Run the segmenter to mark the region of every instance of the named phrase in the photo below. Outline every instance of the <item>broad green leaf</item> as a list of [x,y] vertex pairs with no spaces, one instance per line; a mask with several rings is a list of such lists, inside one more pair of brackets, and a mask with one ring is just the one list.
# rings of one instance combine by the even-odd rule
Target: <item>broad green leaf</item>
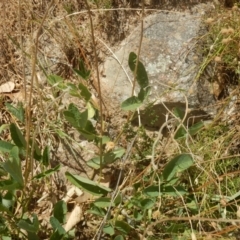
[[[0,133],[4,130],[9,128],[9,124],[4,124],[0,126]],[[0,146],[1,148],[1,144]]]
[[53,214],[56,219],[62,224],[65,224],[67,211],[67,204],[62,200],[60,201],[58,201],[54,206]]
[[163,171],[163,176],[164,180],[169,181],[173,178],[176,174],[184,171],[193,165],[194,163],[192,156],[189,154],[182,154],[177,156],[168,162]]
[[178,118],[183,119],[185,115],[185,111],[177,107],[174,107],[173,110],[174,115]]
[[8,142],[0,140],[0,151],[4,153],[9,153],[11,150],[15,145],[12,144]]
[[14,115],[17,119],[23,123],[24,123],[25,113],[24,115],[24,110],[22,104],[23,103],[19,103],[17,108],[12,105],[8,103],[5,103],[6,106],[9,112]]
[[102,197],[97,199],[93,202],[94,205],[98,207],[103,208],[109,207],[111,203],[111,199],[106,197]]
[[[149,85],[149,81],[148,78],[147,73],[143,64],[141,63],[143,62],[138,61],[137,69],[136,74],[136,78],[138,83],[141,88],[144,88],[148,86]],[[131,52],[129,55],[129,59],[128,62],[129,66],[133,73],[135,71],[137,60],[137,55],[135,53]]]
[[[11,212],[8,208],[4,206],[0,203],[0,212],[3,212],[1,213],[6,212],[9,216],[13,216],[12,211]],[[0,234],[1,232],[1,223],[0,225]]]
[[90,180],[86,178],[82,177],[78,175],[74,175],[68,172],[66,172],[66,176],[69,181],[76,186],[92,194],[92,195],[99,196],[105,195],[109,192],[111,192],[111,189],[108,188],[103,186],[99,185],[93,181]]
[[35,160],[40,161],[42,158],[41,151],[39,147],[38,146],[37,142],[34,142],[33,147],[34,147],[33,156]]
[[115,231],[114,233],[114,228],[110,225],[105,225],[103,228],[103,232],[110,235],[110,236],[114,235]]
[[55,217],[51,217],[50,219],[50,223],[55,231],[57,231],[60,236],[63,236],[66,232],[65,230],[60,223]]
[[175,186],[177,187],[169,186],[165,186],[163,190],[163,194],[165,195],[174,196],[172,197],[177,197],[182,196],[188,193],[182,186]]
[[143,201],[142,199],[140,203],[141,205],[143,210],[151,209],[154,205],[155,203],[156,202],[151,199],[143,199]]
[[85,80],[89,80],[88,79],[90,76],[90,72],[91,74],[90,70],[87,70],[84,64],[84,61],[81,59],[79,59],[79,71],[78,69],[74,69],[75,73],[81,77]]
[[192,136],[194,135],[200,130],[204,127],[204,123],[201,121],[193,125],[189,128],[188,128],[187,132],[183,127],[180,127],[180,128],[175,135],[174,138],[177,139],[186,137],[187,135],[188,134]]
[[94,206],[92,206],[90,210],[87,210],[88,213],[102,217],[104,217],[106,214],[106,210],[105,209]]
[[134,96],[131,97],[122,102],[121,107],[124,110],[129,111],[133,111],[140,107],[142,105],[142,101],[139,100],[138,97]]
[[143,190],[143,193],[148,196],[151,197],[157,197],[162,195],[163,194],[161,190],[162,190],[162,185],[161,187],[158,185],[152,185],[148,187]]
[[174,137],[174,139],[179,139],[185,137],[186,137],[187,132],[184,127],[181,126],[176,133]]
[[39,229],[39,222],[38,218],[36,214],[33,214],[33,219],[32,220],[33,224],[36,229]]
[[22,172],[21,163],[19,157],[18,158],[19,151],[18,147],[14,146],[10,152],[10,157],[7,161],[3,163],[3,168],[11,175],[14,180],[20,184],[20,186],[23,186],[24,182],[23,181]]
[[150,88],[151,90],[150,86],[146,87],[145,89],[141,88],[139,93],[138,94],[138,99],[142,102],[147,98],[150,92]]
[[29,219],[28,221],[26,220],[21,219],[18,223],[19,224],[17,224],[19,228],[26,230],[27,232],[31,232],[36,233],[38,231],[38,227],[37,225],[33,225],[33,223],[31,223]]
[[116,240],[124,240],[124,237],[122,235],[118,235],[113,239]]
[[88,116],[88,120],[92,119],[95,115],[96,110],[94,108],[90,102],[87,103]]
[[195,135],[198,131],[204,127],[204,122],[202,121],[199,122],[191,126],[188,130],[191,136]]
[[71,173],[67,172],[66,171],[66,175],[69,180],[70,181],[76,186],[82,188],[87,191],[94,195],[99,196],[100,196],[107,193],[111,191],[112,190],[108,188],[100,185],[95,182],[83,177],[76,175],[72,175]]
[[[122,157],[125,151],[125,149],[121,148],[117,148],[119,149],[116,149],[112,152],[107,152],[107,153],[103,155],[102,161],[102,165],[104,166],[110,164],[114,162],[118,159]],[[98,169],[100,169],[100,158],[99,156],[87,161],[87,165],[97,170]]]
[[15,144],[20,148],[26,148],[26,141],[18,127],[13,123],[11,123],[10,126],[11,137]]
[[85,127],[82,129],[85,131],[92,134],[96,134],[96,131],[91,121],[89,120],[87,120],[86,123]]
[[88,112],[87,108],[84,112],[80,113],[77,107],[72,103],[70,103],[67,111],[64,111],[64,115],[66,119],[72,126],[76,128],[85,129],[87,126],[88,116]]
[[114,200],[114,205],[116,206],[122,203],[122,195],[120,192]]
[[67,83],[67,85],[66,85],[68,89],[70,95],[76,97],[81,98],[81,96],[79,90],[76,85],[71,83]]
[[137,221],[141,221],[143,217],[143,216],[139,211],[138,209],[135,209],[133,213],[134,219]]
[[79,82],[78,89],[79,87],[81,97],[87,102],[91,99],[92,94],[90,93],[88,89],[84,84],[80,83]]
[[55,85],[63,82],[63,78],[59,76],[55,75],[49,75],[47,79],[48,83],[51,85]]
[[1,200],[2,206],[6,207],[7,209],[11,209],[13,206],[14,208],[14,206],[16,202],[14,191],[7,191],[7,193],[3,196]]
[[115,227],[116,229],[124,234],[128,234],[130,232],[131,228],[126,222],[122,221],[116,221],[115,223]]
[[2,236],[2,240],[12,240],[12,238],[7,236]]
[[52,174],[56,172],[60,169],[61,165],[62,164],[58,164],[57,166],[51,169],[49,169],[35,176],[33,179],[37,179],[38,180],[42,178],[44,178],[51,175]]
[[0,181],[0,190],[4,190],[15,191],[17,189],[21,189],[22,187],[23,186],[14,180],[10,179],[11,180],[6,180]]
[[130,68],[132,72],[134,72],[136,64],[137,59],[137,55],[133,52],[130,52],[128,60],[129,69]]
[[49,146],[47,146],[44,148],[42,160],[43,161],[43,165],[47,167],[48,165],[49,167],[50,161],[50,150]]

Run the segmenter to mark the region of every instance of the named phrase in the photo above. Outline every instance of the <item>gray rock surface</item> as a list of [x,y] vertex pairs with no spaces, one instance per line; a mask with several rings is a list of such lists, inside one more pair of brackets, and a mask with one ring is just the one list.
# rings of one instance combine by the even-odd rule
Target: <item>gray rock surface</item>
[[[202,17],[211,6],[204,4],[200,4],[194,8],[191,12],[162,12],[149,16],[144,19],[144,25],[142,45],[140,59],[146,68],[149,77],[151,88],[150,100],[158,102],[185,102],[185,95],[190,105],[197,106],[201,105],[198,98],[198,85],[195,77],[199,67],[199,63],[197,63],[198,53],[196,53],[196,45],[201,27]],[[102,84],[106,101],[111,103],[114,109],[119,107],[122,101],[131,96],[132,87],[131,87],[133,76],[128,66],[128,57],[130,52],[138,52],[141,29],[139,25],[132,33],[121,45],[120,49],[112,56],[107,59],[104,64],[103,71]]]

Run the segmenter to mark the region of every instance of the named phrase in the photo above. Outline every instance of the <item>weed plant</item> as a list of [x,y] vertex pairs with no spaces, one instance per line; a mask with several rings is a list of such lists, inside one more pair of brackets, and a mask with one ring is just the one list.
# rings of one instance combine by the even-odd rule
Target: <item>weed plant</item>
[[[84,1],[90,23],[90,38],[93,48],[92,61],[98,76],[95,82],[92,66],[83,52],[81,60],[71,59],[74,64],[67,72],[72,71],[75,77],[74,82],[67,81],[68,74],[57,75],[45,70],[46,81],[43,92],[37,83],[35,88],[33,83],[37,78],[37,68],[44,69],[38,57],[38,48],[39,35],[49,14],[54,12],[53,4],[45,2],[48,6],[45,13],[41,13],[41,17],[31,20],[39,25],[31,57],[32,63],[30,85],[25,76],[23,104],[7,100],[12,95],[6,94],[1,98],[0,153],[1,162],[0,167],[0,235],[2,240],[19,239],[115,239],[220,239],[233,239],[239,235],[239,202],[240,196],[238,175],[240,171],[238,146],[239,130],[232,124],[237,123],[237,117],[230,122],[222,122],[218,115],[208,127],[203,122],[197,123],[188,128],[184,124],[184,113],[179,109],[173,109],[174,118],[167,121],[165,127],[174,122],[174,126],[166,137],[162,137],[163,126],[158,132],[150,134],[142,126],[137,128],[130,125],[130,119],[148,97],[150,90],[149,82],[146,70],[139,58],[140,54],[130,53],[128,63],[133,75],[134,87],[137,83],[140,89],[138,94],[130,96],[121,105],[122,110],[130,114],[123,129],[117,129],[119,134],[114,139],[105,132],[105,122],[98,69],[98,60],[94,35],[94,23],[89,3]],[[228,73],[229,81],[224,80],[224,88],[233,85],[238,89],[239,73],[239,10],[236,4],[232,10],[220,12],[222,18],[218,17],[206,20],[210,23],[208,38],[214,43],[209,46],[199,74],[203,74],[205,67],[213,61],[219,64],[220,74]],[[93,170],[93,174],[86,176],[69,170],[64,172],[63,187],[57,180],[64,166],[52,162],[58,143],[63,140],[74,153],[74,143],[81,149],[85,142],[92,143],[94,147],[94,156],[87,161],[83,168]],[[17,49],[21,51],[24,67],[28,56],[22,42],[9,37]],[[65,3],[62,8],[69,14],[75,11],[73,3]],[[97,2],[96,6],[109,7],[109,1]],[[66,96],[74,100],[64,107],[63,102]],[[75,26],[66,20],[65,25],[71,26],[76,38]],[[80,144],[75,140],[70,131],[79,135]],[[26,3],[18,3],[19,14]],[[98,89],[99,103],[95,99],[94,95]],[[34,99],[33,95],[36,91],[38,97]],[[110,184],[104,186],[103,179]],[[75,103],[81,102],[81,106]]]

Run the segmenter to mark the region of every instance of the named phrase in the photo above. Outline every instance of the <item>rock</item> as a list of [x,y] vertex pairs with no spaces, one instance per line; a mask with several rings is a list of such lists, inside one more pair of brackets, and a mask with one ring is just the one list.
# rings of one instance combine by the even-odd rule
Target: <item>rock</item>
[[[148,130],[159,130],[160,127],[169,119],[173,118],[174,110],[174,109],[178,109],[182,114],[182,116],[184,116],[187,109],[187,113],[184,123],[184,124],[189,127],[198,122],[202,120],[206,120],[209,119],[209,114],[208,114],[204,111],[200,109],[195,109],[190,106],[186,109],[186,104],[185,103],[175,102],[165,102],[164,105],[160,103],[161,104],[156,104],[152,106],[148,107],[144,110],[140,112],[141,120],[141,124]],[[138,114],[136,113],[132,121],[133,125],[139,125],[138,118],[137,119]]]
[[[161,102],[171,102],[180,103],[185,105],[185,95],[187,98],[189,105],[197,107],[208,105],[204,103],[205,99],[199,91],[203,91],[205,95],[209,92],[204,88],[200,87],[195,77],[199,69],[198,54],[196,51],[196,46],[202,25],[202,15],[212,6],[204,4],[200,4],[189,12],[162,12],[146,17],[144,21],[143,37],[140,58],[146,69],[149,77],[151,88],[150,101],[158,103]],[[105,99],[110,105],[112,109],[119,109],[122,102],[126,99],[131,96],[133,75],[129,69],[128,64],[128,57],[130,52],[137,53],[140,39],[141,26],[138,26],[129,37],[124,40],[119,50],[115,52],[115,55],[110,57],[105,61],[103,69],[103,76],[101,80],[103,88],[103,95]],[[201,95],[201,102],[198,100]],[[136,92],[138,92],[138,88],[135,88]],[[212,102],[212,96],[210,98]]]

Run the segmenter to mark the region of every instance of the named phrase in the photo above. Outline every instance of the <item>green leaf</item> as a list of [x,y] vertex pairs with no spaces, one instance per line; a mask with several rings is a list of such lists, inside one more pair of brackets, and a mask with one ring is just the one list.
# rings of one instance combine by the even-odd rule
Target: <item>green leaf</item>
[[74,72],[85,80],[89,80],[88,79],[90,76],[90,72],[91,74],[90,70],[87,70],[84,64],[84,61],[81,59],[79,59],[79,70],[75,69],[74,68]]
[[17,189],[21,189],[22,187],[22,185],[17,182],[13,179],[8,179],[10,180],[6,180],[0,181],[0,190],[4,190],[15,191]]
[[19,156],[19,151],[18,147],[14,146],[10,152],[10,159],[3,163],[3,167],[12,177],[16,182],[20,184],[20,186],[23,186],[24,184],[23,180],[22,173],[21,163],[18,154]]
[[174,137],[174,139],[179,139],[185,137],[186,137],[187,133],[187,132],[184,127],[181,126],[176,133]]
[[25,116],[23,107],[22,103],[19,103],[17,108],[8,103],[5,103],[5,107],[6,106],[8,111],[12,114],[20,121],[23,123],[24,123],[24,120]]
[[122,221],[116,221],[115,223],[115,227],[116,229],[124,234],[128,234],[130,232],[131,228],[126,222]]
[[87,108],[84,112],[80,113],[77,107],[72,103],[70,105],[69,103],[68,110],[63,112],[65,113],[64,114],[65,118],[73,127],[78,128],[84,129],[86,126],[88,118],[88,112]]
[[11,210],[14,206],[16,202],[14,191],[7,191],[7,192],[1,199],[1,203],[4,208]]
[[44,148],[42,160],[43,161],[43,165],[47,167],[48,165],[49,167],[50,161],[50,150],[49,146],[47,146]]
[[135,209],[133,213],[134,219],[137,221],[141,221],[143,217],[143,215],[138,211],[140,210]]
[[[34,142],[33,147],[34,147],[33,156],[35,160],[40,161],[42,158],[41,151],[36,142]],[[31,140],[30,142],[32,142]]]
[[67,203],[66,205],[65,201],[61,200],[62,201],[59,201],[55,204],[53,212],[54,217],[62,224],[65,224],[67,211]]
[[[104,166],[110,164],[114,162],[118,159],[122,157],[125,152],[125,149],[121,148],[117,148],[119,149],[116,149],[112,152],[108,152],[103,155],[102,161],[102,165]],[[100,158],[99,156],[87,161],[87,165],[97,170],[98,169],[100,169]]]
[[114,233],[114,228],[110,225],[105,225],[103,228],[103,232],[110,235],[110,236],[114,235],[115,231]]
[[93,126],[91,121],[87,120],[86,123],[86,125],[79,131],[83,131],[86,133],[84,134],[91,135],[96,134],[96,132],[94,126]]
[[0,140],[0,151],[4,153],[9,153],[11,150],[15,145],[12,144],[8,142]]
[[26,230],[28,232],[37,233],[38,229],[38,226],[35,222],[35,226],[33,223],[32,224],[30,220],[25,220],[21,219],[18,223],[19,224],[17,224],[19,228]]
[[81,96],[79,90],[76,85],[71,83],[67,83],[67,85],[66,85],[68,89],[70,95],[76,97],[81,98]]
[[69,181],[76,186],[92,194],[92,195],[99,196],[105,195],[109,192],[111,192],[111,189],[108,188],[103,186],[99,185],[93,181],[90,180],[86,178],[76,175],[74,175],[68,172],[66,172],[66,176]]
[[139,93],[138,94],[138,99],[142,102],[147,98],[150,92],[151,88],[150,86],[146,87],[145,89],[141,88]]
[[175,135],[174,138],[177,139],[186,137],[187,135],[188,134],[192,136],[193,136],[200,130],[204,127],[204,125],[203,121],[199,121],[201,122],[198,122],[190,127],[187,132],[183,127],[180,127],[180,128]]
[[122,235],[118,235],[113,239],[116,240],[124,240],[124,237]]
[[102,197],[97,199],[93,202],[94,205],[100,208],[104,208],[109,207],[111,203],[111,199],[106,197]]
[[168,162],[163,171],[163,176],[164,180],[169,181],[173,178],[176,174],[184,171],[193,165],[194,163],[192,156],[189,154],[183,154],[179,155],[174,158],[169,162]]
[[137,59],[137,55],[133,52],[130,52],[128,62],[129,68],[130,68],[132,72],[134,72],[136,64]]
[[155,203],[156,202],[151,199],[143,199],[143,201],[142,199],[140,203],[141,205],[143,210],[151,209],[154,205]]
[[175,186],[177,187],[169,186],[165,186],[163,190],[163,194],[170,196],[177,197],[182,196],[188,193],[182,186]]
[[79,87],[81,97],[87,102],[91,99],[92,94],[90,93],[88,89],[84,84],[80,83],[79,82],[78,89]]
[[174,107],[173,110],[173,112],[176,117],[181,119],[182,120],[183,119],[185,115],[185,111],[184,111],[181,109],[177,107]]
[[4,130],[9,128],[9,124],[4,124],[0,126],[0,133]]
[[114,205],[116,206],[122,203],[122,195],[120,192],[114,200]]
[[95,115],[96,110],[95,109],[89,101],[87,104],[88,116],[88,120],[92,119]]
[[98,216],[103,217],[106,215],[106,210],[105,209],[96,207],[97,206],[92,206],[90,210],[87,210],[88,213],[93,214]]
[[54,218],[56,217],[51,217],[50,219],[50,223],[55,231],[61,236],[64,236],[62,235],[66,234],[66,232],[64,228],[63,228],[58,220],[59,219]]
[[133,111],[140,107],[142,105],[142,101],[139,100],[138,97],[134,96],[131,97],[122,102],[121,107],[124,110],[129,111]]
[[198,131],[204,127],[204,123],[205,122],[202,121],[198,122],[190,127],[188,130],[191,136],[195,135]]
[[60,169],[61,165],[62,164],[58,164],[56,167],[49,169],[35,176],[33,179],[37,179],[38,180],[42,178],[44,178],[51,175],[52,174],[56,172]]
[[51,85],[56,85],[63,82],[63,78],[59,76],[55,75],[49,75],[47,78],[48,83]]
[[[149,81],[148,78],[147,73],[143,64],[141,63],[143,62],[138,61],[137,69],[136,74],[136,78],[138,83],[141,88],[144,88],[148,86],[149,85]],[[128,59],[129,66],[133,73],[135,71],[137,60],[137,55],[135,53],[131,52],[129,55],[129,61]]]
[[18,127],[13,123],[11,123],[10,126],[11,137],[15,144],[20,148],[26,148],[26,141]]
[[143,190],[143,193],[148,196],[151,197],[157,197],[162,195],[163,194],[161,190],[162,190],[162,184],[161,187],[158,185],[152,185],[148,187]]

